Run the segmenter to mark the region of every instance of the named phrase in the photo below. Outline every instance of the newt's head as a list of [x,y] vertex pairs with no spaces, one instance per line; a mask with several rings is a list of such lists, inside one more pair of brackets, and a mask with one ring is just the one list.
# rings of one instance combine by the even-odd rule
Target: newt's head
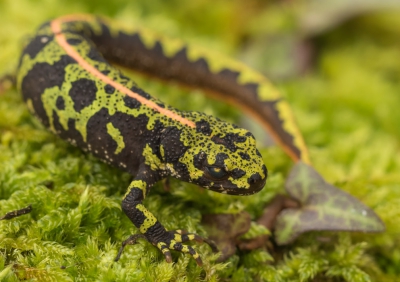
[[196,119],[196,128],[190,128],[186,127],[181,131],[172,129],[168,133],[162,143],[161,148],[161,154],[166,165],[167,169],[172,176],[185,181],[194,183],[208,189],[223,193],[234,195],[250,195],[259,191],[264,187],[267,177],[267,170],[260,154],[256,147],[256,142],[254,136],[248,131],[229,123],[223,122],[213,117],[200,114]]

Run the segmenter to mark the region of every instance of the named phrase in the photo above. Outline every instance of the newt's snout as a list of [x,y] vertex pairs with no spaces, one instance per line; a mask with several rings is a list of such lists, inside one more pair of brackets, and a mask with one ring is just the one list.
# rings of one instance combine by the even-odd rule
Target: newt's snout
[[251,194],[259,192],[265,185],[267,179],[268,173],[268,172],[265,165],[263,165],[263,169],[265,177],[260,177],[262,176],[258,173],[253,174],[249,179],[248,182],[250,185],[249,194]]

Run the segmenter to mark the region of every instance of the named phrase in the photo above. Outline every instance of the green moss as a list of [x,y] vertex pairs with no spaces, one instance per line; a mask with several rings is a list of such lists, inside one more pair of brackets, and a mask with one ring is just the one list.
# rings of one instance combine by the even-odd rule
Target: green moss
[[[293,107],[299,125],[309,147],[314,166],[330,182],[354,195],[377,212],[386,224],[387,230],[383,235],[315,233],[305,234],[292,245],[272,250],[261,249],[248,252],[238,252],[225,263],[215,263],[215,257],[206,245],[198,245],[197,249],[204,259],[205,268],[199,268],[191,258],[173,252],[175,264],[167,264],[158,250],[143,240],[127,248],[118,263],[112,262],[122,241],[137,231],[120,209],[121,198],[132,177],[110,167],[72,147],[46,131],[28,112],[18,93],[13,88],[0,96],[0,214],[32,204],[33,213],[8,221],[0,221],[0,281],[34,280],[39,281],[201,281],[394,281],[400,277],[400,181],[399,128],[400,112],[400,52],[398,46],[398,12],[357,18],[313,40],[318,51],[314,64],[308,73],[279,82],[279,86]],[[6,0],[0,2],[0,73],[12,72],[16,67],[20,50],[37,25],[48,19],[65,13],[86,12],[106,14],[126,23],[138,23],[169,35],[173,35],[239,57],[255,48],[256,59],[266,63],[260,70],[269,71],[264,54],[265,36],[292,36],[299,24],[294,16],[298,10],[296,6],[281,6],[263,1],[213,1],[213,6],[207,1],[136,1],[120,0],[111,4],[107,1],[71,1],[67,4],[50,0]],[[172,192],[167,194],[160,184],[153,189],[145,204],[169,229],[181,228],[207,235],[200,224],[201,214],[248,211],[254,220],[261,214],[262,209],[275,194],[283,191],[283,183],[292,164],[279,148],[270,147],[261,149],[270,173],[267,188],[253,197],[237,197],[218,194],[178,181],[171,181]],[[241,114],[224,104],[211,101],[196,90],[183,90],[174,85],[135,76],[135,80],[148,92],[181,109],[198,110],[237,122]],[[267,232],[254,225],[246,237]],[[247,52],[240,52],[245,45]]]

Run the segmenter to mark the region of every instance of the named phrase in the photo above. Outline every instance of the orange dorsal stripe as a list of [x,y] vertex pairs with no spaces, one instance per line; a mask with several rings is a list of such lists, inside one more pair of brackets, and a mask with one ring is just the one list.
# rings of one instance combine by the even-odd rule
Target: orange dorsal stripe
[[154,110],[167,117],[177,121],[182,124],[194,128],[196,127],[195,123],[167,109],[161,107],[152,101],[149,100],[136,93],[115,81],[110,78],[102,73],[89,63],[70,45],[68,43],[62,31],[61,25],[66,22],[70,21],[83,20],[87,20],[89,17],[81,16],[69,16],[67,17],[63,17],[56,19],[51,22],[51,29],[55,36],[57,42],[65,51],[68,55],[72,58],[84,69],[91,74],[105,83],[110,85],[119,91],[138,101],[142,104]]

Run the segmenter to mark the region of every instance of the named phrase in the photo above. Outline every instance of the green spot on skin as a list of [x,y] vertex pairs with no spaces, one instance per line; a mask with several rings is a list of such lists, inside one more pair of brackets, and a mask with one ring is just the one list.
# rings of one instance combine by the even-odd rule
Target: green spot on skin
[[239,188],[243,189],[247,189],[250,188],[250,184],[248,183],[247,178],[243,179],[245,178],[235,179],[231,177],[228,178],[228,179]]
[[152,33],[148,32],[144,32],[139,34],[141,40],[148,49],[150,49],[154,48],[154,46],[158,38]]
[[158,169],[163,168],[164,166],[160,159],[153,153],[151,148],[148,143],[146,146],[143,151],[143,155],[145,159],[145,164],[151,167],[152,170],[154,171]]
[[[29,55],[25,54],[22,59],[20,67],[17,74],[17,85],[20,90],[21,88],[21,84],[23,79],[34,66],[35,64],[40,63],[47,63],[51,65],[60,60],[61,56],[66,54],[64,50],[60,48],[56,42],[52,41],[43,48],[42,52],[38,53],[35,58],[31,59]],[[53,56],[49,56],[50,53]],[[49,36],[53,34],[50,33]]]
[[123,137],[119,129],[114,127],[112,123],[111,122],[106,124],[108,134],[115,140],[117,144],[117,148],[114,153],[117,154],[118,154],[125,148],[125,144],[123,138]]
[[139,229],[142,234],[146,233],[147,230],[155,224],[156,224],[157,220],[153,214],[145,208],[142,204],[138,204],[136,207],[136,209],[142,212],[145,218],[144,222],[143,223],[140,227]]
[[137,34],[140,38],[141,42],[145,45],[147,49],[152,49],[155,45],[156,42],[160,40],[159,36],[155,33],[150,30],[145,29],[137,26],[127,26],[123,23],[110,23],[108,26],[112,37],[118,37],[121,31],[126,34],[131,36],[135,34]]
[[182,41],[174,39],[169,39],[164,42],[166,43],[162,45],[164,54],[167,57],[173,57],[178,51],[182,50],[185,45],[182,42]]
[[286,101],[282,100],[276,104],[276,107],[279,113],[280,118],[283,122],[283,128],[284,128],[286,132],[290,133],[293,137],[293,143],[294,143],[296,147],[300,149],[302,153],[302,161],[309,163],[309,160],[305,143],[297,126],[294,120],[294,118],[291,110],[289,105]]
[[56,106],[56,102],[58,95],[59,95],[63,96],[58,86],[53,86],[55,87],[48,88],[45,90],[41,97],[43,105],[50,122],[50,130],[54,132],[55,132],[53,114],[53,110],[57,114],[59,118],[59,122],[62,126],[64,130],[68,130],[68,111],[58,110]]
[[[210,52],[210,50],[205,50],[201,48],[187,48],[187,55],[188,59],[192,62],[194,62],[202,58],[207,58],[207,63],[209,68],[211,72],[215,73],[219,73],[223,69],[227,68],[227,62],[225,57],[215,52]],[[237,69],[236,66],[236,62],[234,63],[231,61],[232,64],[235,64],[235,68],[229,68],[232,69]]]
[[281,97],[277,89],[273,87],[273,86],[269,81],[265,81],[265,82],[259,85],[258,90],[258,97],[259,97],[261,101],[272,101],[280,99]]
[[132,189],[137,188],[143,191],[143,197],[144,199],[147,193],[147,185],[145,181],[141,180],[133,180],[129,186],[123,198],[127,198],[125,197],[130,193]]
[[165,154],[164,147],[162,144],[160,147],[160,153],[162,158],[165,159]]

